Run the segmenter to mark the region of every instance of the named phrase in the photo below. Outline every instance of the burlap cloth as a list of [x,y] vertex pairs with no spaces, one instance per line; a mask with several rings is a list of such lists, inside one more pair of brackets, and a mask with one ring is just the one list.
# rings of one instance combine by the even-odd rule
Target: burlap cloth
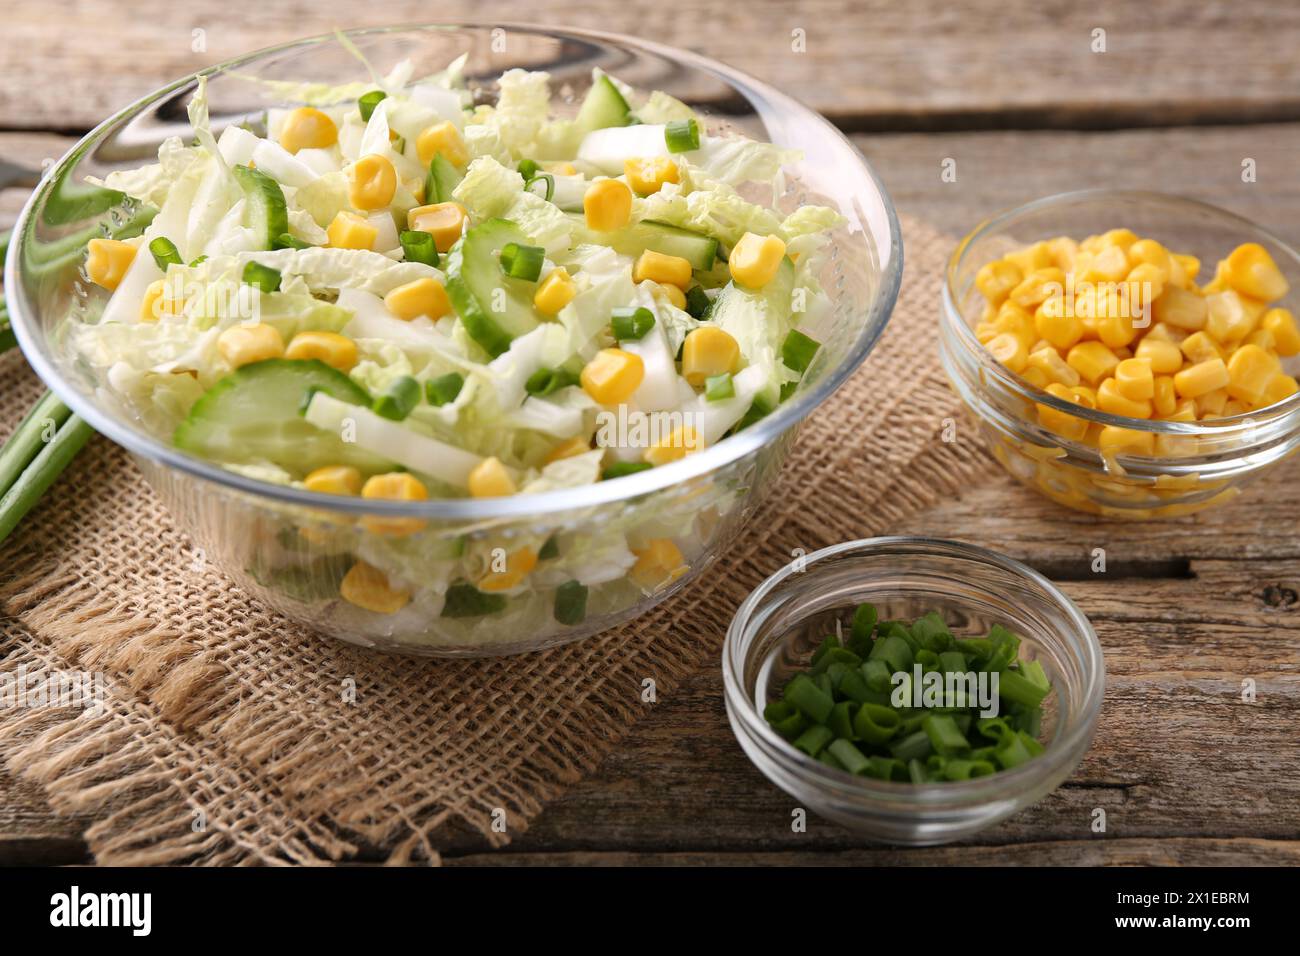
[[[470,827],[498,845],[519,834],[549,798],[590,770],[653,705],[641,700],[642,680],[653,677],[661,705],[683,677],[717,655],[732,612],[752,586],[790,559],[790,552],[890,530],[904,516],[988,474],[991,462],[973,441],[942,442],[944,419],[960,414],[939,367],[935,341],[940,275],[953,241],[914,221],[904,222],[907,274],[890,327],[863,369],[809,420],[775,490],[744,536],[705,578],[643,619],[596,638],[540,654],[504,659],[428,662],[371,654],[321,638],[282,619],[200,562],[121,449],[96,437],[0,552],[0,670],[38,675],[51,669],[103,671],[107,689],[103,710],[40,708],[0,709],[0,753],[11,773],[43,786],[55,811],[95,818],[85,835],[96,860],[103,864],[331,862],[377,847],[395,861],[438,861],[439,837],[455,826]],[[0,356],[0,434],[7,434],[42,389],[18,354]],[[355,682],[355,701],[345,700],[349,677]]]

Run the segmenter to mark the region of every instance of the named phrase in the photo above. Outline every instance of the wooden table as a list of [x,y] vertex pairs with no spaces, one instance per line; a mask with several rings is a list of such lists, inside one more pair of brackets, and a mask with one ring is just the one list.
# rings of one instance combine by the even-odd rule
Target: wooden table
[[[815,818],[803,834],[789,830],[791,801],[753,770],[727,728],[717,667],[707,668],[658,705],[596,771],[545,808],[525,835],[500,852],[469,834],[449,834],[445,861],[454,864],[634,862],[638,863],[1300,863],[1300,510],[1295,491],[1300,465],[1291,464],[1256,486],[1244,501],[1208,514],[1150,526],[1107,523],[1064,511],[999,479],[893,529],[963,538],[1021,557],[1061,583],[1093,620],[1106,650],[1109,686],[1095,744],[1072,780],[1039,804],[965,844],[919,851],[876,847]],[[1081,13],[1067,0],[953,5],[939,0],[720,3],[716,20],[703,30],[696,3],[627,4],[618,0],[539,0],[529,7],[537,22],[630,32],[713,55],[790,90],[847,129],[880,173],[900,209],[956,236],[993,211],[1045,194],[1087,186],[1122,185],[1181,193],[1225,206],[1300,242],[1300,57],[1300,8],[1291,3],[1097,2]],[[99,118],[164,81],[249,49],[331,27],[420,20],[428,5],[404,1],[369,10],[335,0],[285,0],[240,12],[227,3],[100,0],[55,4],[10,3],[0,44],[0,157],[33,165],[58,155]],[[79,862],[87,859],[83,820],[55,817],[40,793],[0,772],[0,862]],[[438,7],[447,19],[490,15],[483,3],[449,0]],[[0,224],[13,219],[22,195],[0,193]],[[1091,573],[1091,552],[1105,547],[1108,572]],[[1242,680],[1257,682],[1258,702],[1241,702]],[[1107,833],[1090,830],[1096,807],[1107,810]],[[956,160],[957,182],[940,180],[944,160]],[[1242,182],[1242,162],[1254,158],[1257,181]],[[801,29],[807,50],[791,51]]]

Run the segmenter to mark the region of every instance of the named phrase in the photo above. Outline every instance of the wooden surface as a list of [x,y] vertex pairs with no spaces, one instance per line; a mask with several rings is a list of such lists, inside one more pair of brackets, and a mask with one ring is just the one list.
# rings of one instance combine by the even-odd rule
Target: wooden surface
[[[1109,685],[1094,745],[1073,779],[1045,800],[965,844],[919,851],[875,846],[814,817],[802,835],[790,830],[791,799],[765,781],[742,754],[726,723],[717,667],[706,668],[658,705],[596,771],[550,804],[508,848],[494,852],[471,834],[446,834],[446,862],[457,865],[634,863],[967,864],[1300,864],[1300,506],[1296,502],[1299,462],[1281,468],[1229,508],[1161,524],[1121,525],[1067,512],[1000,478],[891,531],[959,537],[1025,559],[1062,584],[1094,622],[1106,652]],[[1223,205],[1300,242],[1300,57],[1300,8],[1292,3],[1095,3],[1082,12],[1074,3],[758,3],[718,5],[720,21],[707,31],[677,6],[543,0],[530,6],[539,23],[600,25],[698,49],[781,85],[851,130],[901,209],[957,236],[998,209],[1061,190],[1112,184],[1177,192]],[[342,25],[418,20],[427,6],[400,2],[369,10],[323,0],[293,0],[248,11],[230,3],[123,3],[89,0],[70,4],[10,4],[0,42],[0,157],[35,165],[71,145],[69,136],[166,80],[246,49]],[[0,772],[0,863],[85,861],[84,820],[54,816],[40,792]],[[438,7],[447,20],[474,10],[489,21],[498,7],[454,1]],[[12,218],[22,198],[0,192],[0,225]],[[790,29],[807,30],[807,53],[789,52]],[[1107,53],[1089,52],[1092,29],[1106,29]],[[1105,547],[1109,572],[1092,574],[1089,556]],[[1244,678],[1258,682],[1258,702],[1240,702]],[[207,53],[189,51],[194,28],[206,29]],[[1256,159],[1258,181],[1241,182],[1241,161]],[[1089,829],[1096,807],[1108,813],[1104,836]],[[941,181],[941,163],[956,160],[957,182]],[[104,26],[92,31],[65,29],[71,20]],[[774,541],[773,569],[785,551]]]

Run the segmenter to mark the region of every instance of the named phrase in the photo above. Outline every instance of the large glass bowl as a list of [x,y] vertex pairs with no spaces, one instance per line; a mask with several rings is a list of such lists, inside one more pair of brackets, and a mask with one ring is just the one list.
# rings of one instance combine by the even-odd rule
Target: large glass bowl
[[[575,112],[597,66],[646,92],[659,88],[693,106],[713,131],[731,129],[804,152],[804,159],[790,168],[781,208],[812,202],[835,206],[848,221],[835,232],[822,280],[833,305],[818,327],[824,344],[797,394],[772,414],[733,437],[671,465],[581,489],[500,499],[385,502],[331,496],[259,482],[189,456],[116,404],[93,371],[71,360],[64,335],[70,313],[102,294],[80,271],[85,242],[130,218],[130,208],[107,208],[80,185],[86,177],[151,162],[164,137],[188,134],[185,106],[198,81],[190,76],[152,94],[98,126],[49,171],[19,217],[5,275],[10,312],[23,351],[42,379],[95,429],[129,450],[174,517],[218,567],[280,612],[323,633],[366,646],[429,655],[457,656],[518,653],[582,638],[642,614],[704,571],[732,539],[772,480],[789,447],[792,430],[862,363],[885,327],[899,291],[903,250],[891,201],[859,152],[823,118],[771,87],[703,57],[630,38],[580,31],[441,25],[361,30],[346,35],[381,70],[410,57],[417,76],[434,72],[467,53],[466,76],[480,101],[492,101],[495,77],[512,66],[549,71],[562,111]],[[612,561],[607,580],[590,582],[586,616],[579,624],[563,625],[553,617],[554,590],[567,577],[540,563],[531,580],[540,590],[508,600],[506,610],[472,617],[446,616],[443,594],[422,585],[422,579],[476,580],[495,551],[554,538],[561,547],[599,556],[603,546],[635,547],[656,538],[671,538],[686,558],[688,573],[651,587],[636,584]],[[336,84],[368,79],[366,69],[334,36],[321,36],[259,51],[206,70],[213,127],[261,121],[265,108],[285,105],[245,78]],[[357,556],[416,590],[417,599],[391,616],[363,610],[339,599],[339,577]],[[423,531],[396,541],[367,531],[367,518],[423,518]]]

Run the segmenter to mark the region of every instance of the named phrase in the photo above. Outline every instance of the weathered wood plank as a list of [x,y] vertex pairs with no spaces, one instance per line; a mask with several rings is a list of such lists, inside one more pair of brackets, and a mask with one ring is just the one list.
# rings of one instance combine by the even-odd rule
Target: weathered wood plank
[[[610,0],[538,0],[526,10],[529,23],[548,26],[570,25],[632,34],[711,55],[766,80],[856,128],[935,129],[958,125],[1093,128],[1099,126],[1261,121],[1300,118],[1300,61],[1292,54],[1300,37],[1300,9],[1284,0],[1246,4],[1194,4],[1163,0],[1136,5],[1119,0],[1103,0],[1083,6],[1063,0],[1018,5],[958,4],[932,0],[812,0],[794,5],[776,0],[687,9],[678,4],[640,5]],[[156,0],[79,0],[57,3],[22,0],[7,5],[5,30],[0,35],[0,128],[85,129],[163,83],[250,50],[335,28],[428,21],[511,20],[519,11],[468,0],[447,0],[433,9],[417,0],[363,6],[338,0],[290,0],[261,6],[253,18],[240,6],[208,0],[179,4]],[[1097,52],[1100,30],[1105,31],[1105,52]]]

